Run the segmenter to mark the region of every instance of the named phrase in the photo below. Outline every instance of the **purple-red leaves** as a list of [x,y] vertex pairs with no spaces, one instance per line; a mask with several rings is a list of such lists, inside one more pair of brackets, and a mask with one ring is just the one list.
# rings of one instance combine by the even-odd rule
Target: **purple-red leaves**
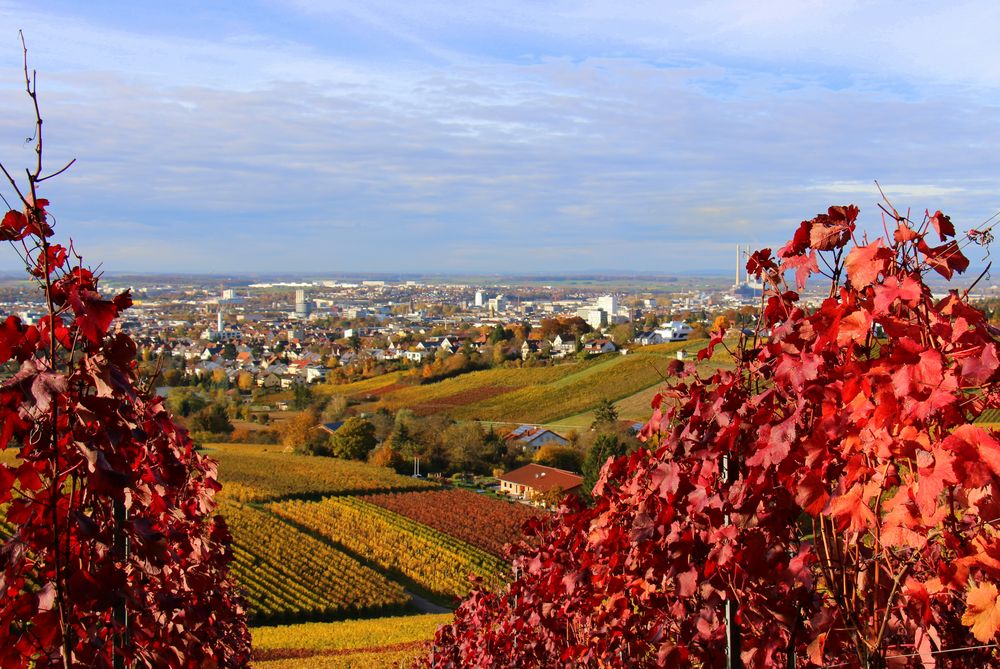
[[28,224],[27,218],[22,212],[11,210],[4,215],[0,228],[0,240],[5,241],[13,241],[22,239],[28,234],[26,229]]
[[67,259],[67,250],[59,244],[54,244],[47,247],[44,253],[40,253],[37,258],[35,266],[30,272],[37,277],[42,277],[48,274],[50,275],[63,267]]
[[949,237],[954,237],[956,232],[950,218],[940,211],[936,211],[934,215],[930,216],[928,211],[927,214],[931,224],[940,236],[940,240],[943,241]]
[[[13,537],[0,531],[0,666],[22,669],[49,665],[48,659],[61,657],[66,633],[73,666],[111,666],[112,635],[121,631],[113,620],[113,607],[124,603],[128,609],[129,662],[178,667],[244,667],[249,659],[249,636],[240,597],[228,575],[233,556],[225,526],[213,519],[216,469],[195,451],[185,432],[174,425],[161,406],[136,387],[135,344],[125,333],[107,334],[115,316],[132,304],[128,291],[110,300],[102,298],[95,275],[83,267],[67,268],[68,252],[62,245],[37,243],[25,268],[51,296],[52,308],[31,327],[12,316],[0,321],[0,363],[20,368],[0,382],[0,449],[17,447],[16,465],[0,464],[0,499],[8,525],[17,528]],[[8,211],[0,225],[0,241],[52,235],[43,199],[23,212]],[[125,506],[129,522],[116,522],[115,503]],[[125,558],[114,549],[116,541],[133,546]]]
[[810,232],[810,246],[817,250],[829,250],[845,246],[849,240],[855,228],[855,222],[860,210],[855,205],[830,207],[827,214],[820,214],[813,220]]

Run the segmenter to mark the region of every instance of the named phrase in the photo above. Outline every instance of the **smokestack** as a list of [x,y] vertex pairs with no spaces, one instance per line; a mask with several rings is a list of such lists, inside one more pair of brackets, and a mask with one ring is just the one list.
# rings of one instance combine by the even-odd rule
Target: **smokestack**
[[736,268],[735,281],[734,286],[739,288],[740,282],[740,271],[741,249],[739,244],[737,244],[736,249]]

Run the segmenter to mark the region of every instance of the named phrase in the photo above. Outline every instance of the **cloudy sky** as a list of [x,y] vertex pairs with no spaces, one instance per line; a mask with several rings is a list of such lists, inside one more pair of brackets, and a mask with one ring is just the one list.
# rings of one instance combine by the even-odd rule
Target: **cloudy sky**
[[[603,268],[666,272],[730,267],[734,242],[758,246],[782,243],[798,222],[834,204],[856,202],[869,225],[880,227],[876,178],[899,207],[942,209],[962,228],[973,228],[1000,208],[1000,2],[809,2],[512,0],[324,2],[313,0],[142,3],[0,2],[0,160],[10,168],[29,164],[32,112],[22,91],[18,27],[25,31],[46,121],[46,157],[53,169],[72,156],[78,164],[46,187],[62,235],[70,236],[91,261],[113,271],[331,271],[568,272]],[[16,268],[16,257],[0,253],[0,268]]]

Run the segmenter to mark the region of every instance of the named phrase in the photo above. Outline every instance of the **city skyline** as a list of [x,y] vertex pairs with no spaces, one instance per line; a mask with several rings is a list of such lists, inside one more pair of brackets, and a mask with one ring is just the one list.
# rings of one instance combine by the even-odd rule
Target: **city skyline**
[[[247,3],[234,10],[192,2],[144,8],[109,2],[98,7],[0,2],[7,40],[0,39],[0,162],[17,170],[30,160],[31,109],[22,87],[17,27],[25,30],[31,66],[37,70],[50,167],[77,157],[73,170],[46,185],[61,234],[72,236],[87,259],[112,272],[235,272],[525,274],[607,271],[672,274],[730,267],[734,243],[767,246],[783,243],[795,223],[837,203],[855,202],[870,230],[880,229],[875,178],[901,207],[943,209],[961,229],[974,228],[998,209],[996,89],[1000,83],[1000,50],[988,34],[1000,10],[986,3],[896,5],[777,3],[751,8],[735,3],[618,6],[610,3],[483,3],[458,9],[439,3]],[[17,256],[4,254],[0,269],[16,269]]]

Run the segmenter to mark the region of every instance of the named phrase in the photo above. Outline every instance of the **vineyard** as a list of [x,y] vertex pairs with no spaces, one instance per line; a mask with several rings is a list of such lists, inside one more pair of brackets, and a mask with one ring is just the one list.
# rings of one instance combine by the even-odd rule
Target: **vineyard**
[[223,498],[241,502],[258,502],[278,500],[293,497],[320,497],[326,495],[355,494],[426,489],[435,486],[427,482],[398,475],[387,469],[352,461],[282,452],[275,447],[244,444],[209,444],[210,455],[219,462],[220,479],[224,482]]
[[460,489],[438,491],[369,495],[362,499],[462,540],[494,555],[502,556],[505,545],[519,540],[523,537],[521,529],[524,522],[539,515],[536,509],[524,505],[502,501]]
[[[627,356],[615,355],[542,367],[496,368],[471,372],[430,384],[404,383],[399,371],[349,384],[323,387],[323,392],[340,394],[370,401],[358,407],[367,411],[382,407],[391,411],[410,409],[421,415],[444,412],[456,419],[473,419],[543,423],[585,413],[604,399],[621,400],[658,386],[667,363],[680,349],[690,354],[704,347],[704,339],[636,348]],[[715,365],[731,363],[728,353],[721,346],[711,360]]]
[[476,403],[455,408],[450,414],[457,419],[474,419],[536,423],[546,423],[590,409],[604,399],[619,400],[661,383],[670,357],[668,352],[640,350],[629,355],[609,357],[597,364],[548,383],[532,385]]
[[325,623],[316,623],[276,627],[262,627],[253,630],[255,665],[258,669],[296,669],[373,668],[403,666],[418,655],[425,642],[430,640],[438,626],[450,622],[451,614],[425,615]]
[[274,622],[313,619],[325,619],[404,608],[409,599],[401,587],[325,543],[301,532],[264,511],[232,502],[223,502],[220,509],[229,526],[234,538],[236,560],[234,570],[248,600],[252,614],[256,619]]
[[480,576],[489,587],[500,585],[507,567],[498,557],[443,532],[356,497],[330,497],[318,502],[293,500],[270,504],[266,507],[274,513],[321,535],[388,571],[401,574],[426,590],[440,596],[465,596],[471,589],[468,575]]

